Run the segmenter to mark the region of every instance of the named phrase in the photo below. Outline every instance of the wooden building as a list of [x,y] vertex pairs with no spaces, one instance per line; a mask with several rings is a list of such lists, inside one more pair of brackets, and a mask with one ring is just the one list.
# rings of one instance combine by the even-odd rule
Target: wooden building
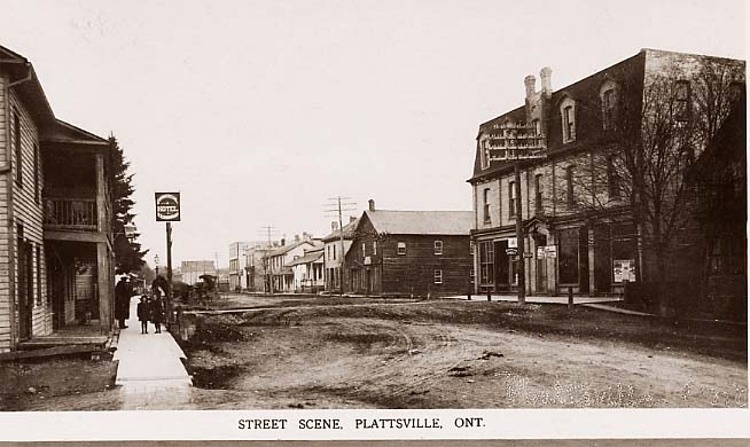
[[109,141],[55,118],[32,65],[24,57],[0,46],[0,352],[11,351],[45,337],[62,334],[75,327],[78,335],[109,335],[114,322],[114,259],[111,227],[110,160],[111,147]]
[[351,246],[346,254],[345,263],[348,282],[345,286],[346,291],[357,294],[388,296],[410,296],[429,297],[466,294],[469,290],[472,277],[472,259],[469,235],[473,217],[472,212],[456,211],[402,211],[376,210],[374,201],[370,200],[368,209],[360,217],[353,235]]

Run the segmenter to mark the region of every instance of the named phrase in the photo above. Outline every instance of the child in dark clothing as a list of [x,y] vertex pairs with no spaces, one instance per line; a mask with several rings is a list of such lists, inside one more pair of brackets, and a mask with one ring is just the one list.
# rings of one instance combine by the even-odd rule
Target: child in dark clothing
[[148,334],[148,323],[151,317],[150,306],[149,300],[147,296],[143,295],[140,302],[137,306],[137,314],[138,318],[141,323],[141,328],[142,334]]

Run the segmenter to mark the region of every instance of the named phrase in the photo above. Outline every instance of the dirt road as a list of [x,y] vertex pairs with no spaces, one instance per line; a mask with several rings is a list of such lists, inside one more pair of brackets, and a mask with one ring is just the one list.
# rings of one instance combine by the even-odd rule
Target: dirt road
[[[263,310],[238,316],[226,315],[202,317],[195,338],[187,346],[196,386],[223,394],[223,399],[206,404],[212,408],[484,408],[635,407],[743,407],[747,405],[747,375],[746,362],[700,354],[658,343],[636,343],[611,337],[598,338],[565,323],[565,313],[552,313],[551,318],[560,318],[560,326],[571,326],[571,330],[537,331],[529,311],[506,305],[505,317],[520,323],[490,328],[481,316],[472,324],[472,312],[486,313],[486,303],[442,304],[425,308],[424,303],[411,306],[372,305],[355,308],[306,307]],[[597,311],[581,311],[577,318],[598,315]],[[612,328],[602,328],[605,336]]]

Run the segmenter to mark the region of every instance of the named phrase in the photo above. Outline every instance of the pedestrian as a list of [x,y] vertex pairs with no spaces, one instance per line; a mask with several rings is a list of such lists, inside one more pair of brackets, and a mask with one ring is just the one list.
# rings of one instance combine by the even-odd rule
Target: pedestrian
[[156,333],[161,333],[161,325],[164,321],[165,317],[165,311],[163,298],[158,295],[152,303],[151,314],[153,323],[154,323]]
[[141,328],[142,334],[148,334],[148,323],[151,317],[150,305],[149,300],[147,295],[142,295],[141,299],[137,307],[137,315],[139,320],[141,324]]
[[130,317],[130,300],[132,293],[132,288],[128,282],[126,277],[122,276],[115,287],[115,316],[118,321],[118,325],[120,329],[127,328],[124,321]]

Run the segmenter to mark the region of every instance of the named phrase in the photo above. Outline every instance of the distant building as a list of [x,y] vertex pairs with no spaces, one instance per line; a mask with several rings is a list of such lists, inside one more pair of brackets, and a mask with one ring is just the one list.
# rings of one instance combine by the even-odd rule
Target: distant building
[[206,274],[217,276],[217,270],[213,260],[195,260],[191,261],[181,261],[180,271],[182,275],[182,281],[189,285],[193,285],[198,282],[201,281],[200,276]]
[[268,243],[257,243],[246,248],[244,256],[245,260],[245,277],[246,289],[253,292],[265,292],[270,291],[270,277],[266,275],[266,257],[268,253],[278,247],[279,243],[274,242],[269,245]]
[[245,265],[246,261],[245,252],[250,243],[251,242],[232,242],[229,247],[229,291],[242,290],[247,288],[247,278],[245,274]]
[[265,272],[269,279],[270,283],[270,292],[294,292],[295,288],[294,283],[294,272],[289,263],[305,255],[305,250],[315,249],[323,244],[320,240],[313,239],[311,235],[304,233],[302,237],[296,236],[294,241],[287,244],[284,238],[281,241],[281,245],[266,253],[265,262]]
[[323,250],[323,246],[320,245],[314,248],[305,250],[302,257],[293,260],[288,264],[292,268],[294,279],[294,291],[298,292],[317,293],[323,290],[325,285],[323,272],[324,268]]
[[341,231],[338,228],[338,222],[332,223],[332,232],[321,239],[324,244],[325,291],[330,292],[338,292],[342,291],[342,284],[346,283],[345,275],[346,270],[342,268],[343,260],[351,245],[354,232],[358,223],[358,218],[351,216],[349,221],[343,228],[343,239]]
[[374,201],[370,200],[368,209],[362,214],[354,231],[351,247],[346,255],[345,265],[348,275],[347,291],[358,294],[389,296],[414,296],[429,297],[464,294],[469,291],[472,273],[472,257],[470,249],[469,234],[473,219],[473,213],[469,211],[402,211],[376,210]]

